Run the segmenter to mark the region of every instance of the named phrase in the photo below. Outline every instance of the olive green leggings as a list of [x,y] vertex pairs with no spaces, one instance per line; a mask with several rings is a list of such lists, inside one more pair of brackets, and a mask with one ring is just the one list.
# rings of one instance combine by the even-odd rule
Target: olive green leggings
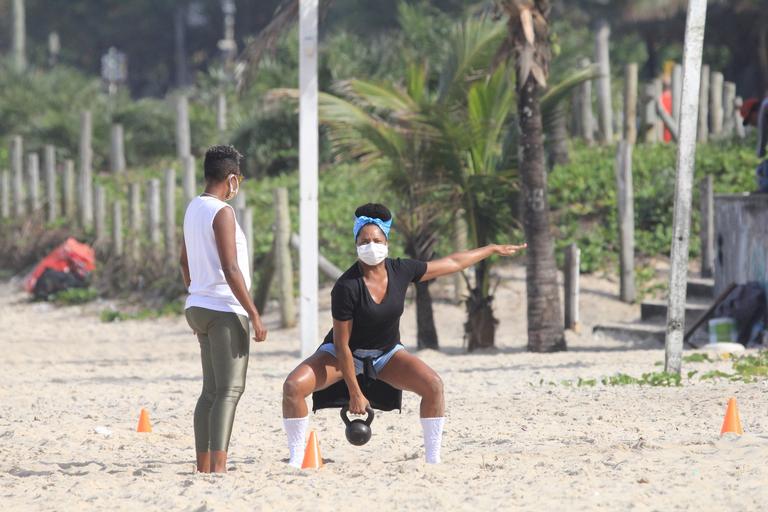
[[197,307],[186,308],[186,317],[189,324],[196,333],[200,344],[203,375],[203,388],[194,412],[194,426],[196,452],[219,451],[227,451],[232,430],[237,404],[244,390],[249,356],[249,323],[247,317],[230,312],[223,312]]

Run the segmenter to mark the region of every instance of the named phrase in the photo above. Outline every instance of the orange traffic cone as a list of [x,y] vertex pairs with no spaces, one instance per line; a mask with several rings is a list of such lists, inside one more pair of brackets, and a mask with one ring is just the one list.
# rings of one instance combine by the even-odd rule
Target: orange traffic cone
[[319,445],[315,431],[313,430],[310,434],[308,442],[305,450],[305,454],[301,468],[302,469],[318,469],[323,466],[323,460],[320,451]]
[[743,430],[740,419],[738,409],[735,398],[730,398],[728,402],[727,408],[723,424],[721,430],[721,435],[728,433],[743,434]]
[[149,415],[145,408],[141,408],[140,416],[137,428],[137,432],[152,432],[152,429],[149,418]]

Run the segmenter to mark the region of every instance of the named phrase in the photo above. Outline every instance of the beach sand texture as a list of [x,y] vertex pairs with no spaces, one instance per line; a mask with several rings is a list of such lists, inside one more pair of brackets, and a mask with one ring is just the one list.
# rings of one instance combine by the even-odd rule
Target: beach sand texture
[[[278,330],[275,308],[265,316],[271,330],[267,344],[252,345],[248,384],[238,409],[230,452],[230,472],[226,475],[194,474],[192,413],[202,383],[197,342],[182,317],[105,324],[98,319],[99,305],[58,308],[45,304],[30,304],[13,285],[0,286],[0,502],[5,511],[117,510],[218,511],[241,510],[517,510],[758,511],[768,506],[768,414],[766,385],[692,379],[679,388],[600,385],[599,378],[621,372],[635,375],[660,370],[664,350],[589,334],[595,322],[633,319],[638,309],[615,301],[617,284],[595,276],[582,276],[582,335],[568,334],[569,352],[548,355],[525,353],[524,269],[514,266],[502,269],[503,279],[494,304],[499,321],[498,352],[467,355],[461,350],[464,308],[441,301],[434,306],[443,352],[426,351],[418,354],[438,371],[445,383],[447,412],[442,465],[424,465],[417,396],[405,393],[403,411],[376,414],[371,442],[361,448],[347,444],[337,410],[325,410],[311,416],[311,428],[317,431],[326,465],[320,470],[304,471],[289,468],[280,411],[282,381],[298,361],[298,329]],[[745,433],[742,437],[718,436],[728,399],[737,397]],[[414,305],[409,303],[402,321],[403,340],[410,346],[415,334]],[[140,408],[149,410],[153,433],[135,433]],[[729,369],[729,362],[688,364],[684,369]],[[323,290],[322,330],[329,328],[328,289]],[[595,387],[578,387],[561,381],[598,378]]]

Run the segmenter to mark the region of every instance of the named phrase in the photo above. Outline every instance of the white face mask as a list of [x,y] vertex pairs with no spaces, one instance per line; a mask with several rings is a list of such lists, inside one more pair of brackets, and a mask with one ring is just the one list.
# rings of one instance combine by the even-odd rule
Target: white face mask
[[388,256],[388,245],[372,242],[364,245],[357,246],[357,252],[359,260],[367,265],[372,266],[378,265],[380,263]]

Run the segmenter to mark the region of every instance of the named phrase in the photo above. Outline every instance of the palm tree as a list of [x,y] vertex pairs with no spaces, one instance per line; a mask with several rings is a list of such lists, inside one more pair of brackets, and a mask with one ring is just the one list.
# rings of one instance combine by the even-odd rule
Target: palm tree
[[550,12],[549,0],[500,0],[500,6],[508,16],[508,38],[506,47],[511,49],[517,76],[518,106],[521,154],[520,169],[524,202],[524,228],[528,246],[528,263],[526,275],[528,310],[528,349],[537,352],[548,352],[566,349],[558,288],[553,239],[550,229],[543,127],[540,100],[541,92],[547,85],[548,70],[551,57],[548,16]]

